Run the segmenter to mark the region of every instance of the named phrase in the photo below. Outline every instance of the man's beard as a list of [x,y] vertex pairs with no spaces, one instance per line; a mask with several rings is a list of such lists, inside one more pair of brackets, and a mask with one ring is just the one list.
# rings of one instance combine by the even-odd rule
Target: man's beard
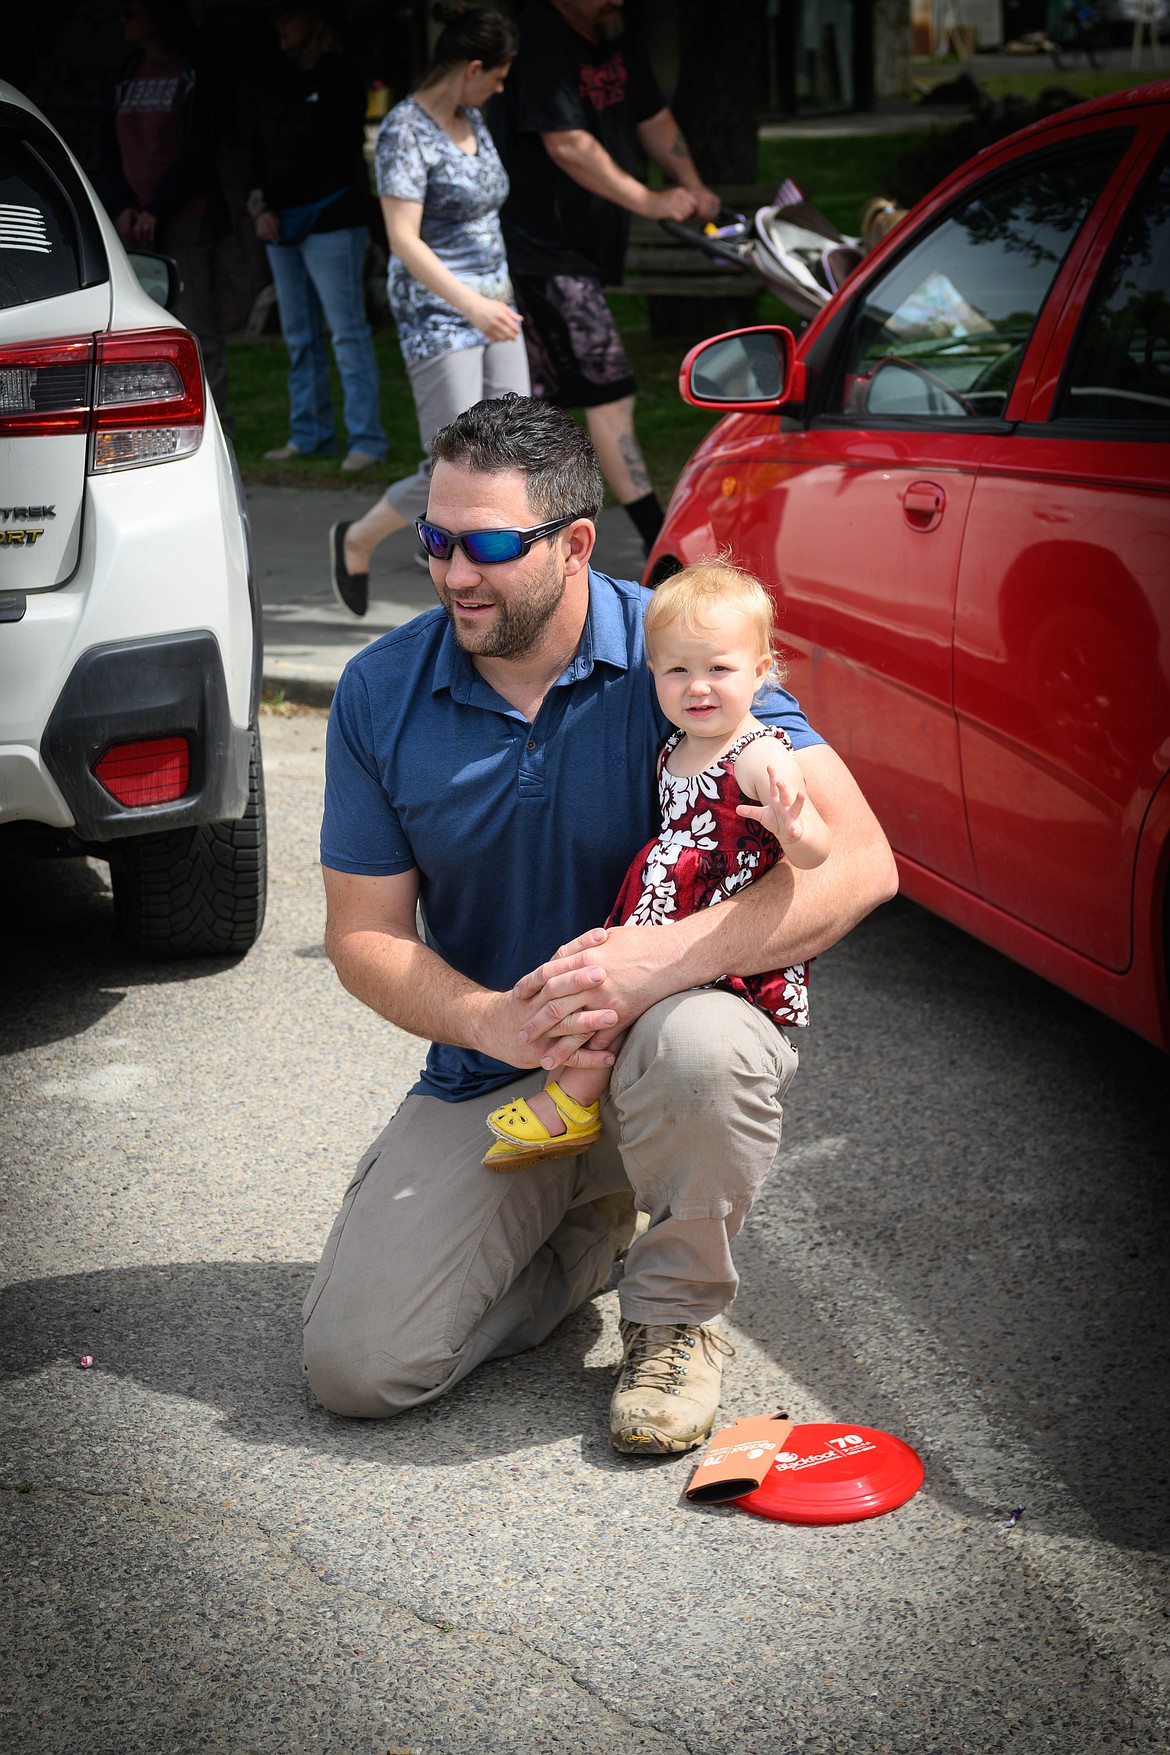
[[472,656],[512,660],[525,657],[539,645],[547,625],[558,609],[564,596],[565,581],[555,553],[546,572],[534,581],[530,595],[521,600],[504,601],[490,593],[486,596],[479,590],[474,595],[474,601],[490,601],[496,608],[495,622],[478,638],[473,630],[461,627],[454,610],[455,594],[444,585],[436,586],[440,601],[449,618],[457,643]]
[[624,15],[619,11],[602,17],[597,21],[596,32],[597,41],[599,45],[608,45],[616,42],[621,39],[624,33]]

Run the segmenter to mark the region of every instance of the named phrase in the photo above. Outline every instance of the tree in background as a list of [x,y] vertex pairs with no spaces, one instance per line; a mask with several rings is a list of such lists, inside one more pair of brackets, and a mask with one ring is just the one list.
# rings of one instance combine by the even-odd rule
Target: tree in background
[[697,165],[708,182],[750,183],[757,180],[757,120],[763,101],[763,77],[766,53],[766,0],[724,0],[716,7],[708,0],[677,0],[677,19],[680,73],[672,107]]

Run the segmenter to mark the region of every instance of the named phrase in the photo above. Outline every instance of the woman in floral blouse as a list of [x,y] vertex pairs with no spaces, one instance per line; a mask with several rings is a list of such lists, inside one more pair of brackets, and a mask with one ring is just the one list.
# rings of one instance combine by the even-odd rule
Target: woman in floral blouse
[[510,185],[479,107],[502,88],[518,43],[514,26],[493,10],[440,4],[434,12],[442,24],[430,67],[419,87],[385,117],[374,146],[377,184],[392,254],[388,280],[389,299],[415,403],[424,458],[415,474],[394,484],[360,520],[335,524],[330,533],[331,578],[339,602],[356,617],[367,613],[369,558],[383,538],[426,515],[430,443],[435,431],[480,399],[508,393],[529,394],[529,375],[520,319],[515,309],[498,215]]

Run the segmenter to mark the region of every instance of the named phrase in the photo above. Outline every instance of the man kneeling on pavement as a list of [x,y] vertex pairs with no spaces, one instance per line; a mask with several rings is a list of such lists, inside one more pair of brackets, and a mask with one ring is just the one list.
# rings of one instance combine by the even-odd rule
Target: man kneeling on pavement
[[[619,1259],[623,1362],[611,1409],[610,1442],[630,1454],[687,1450],[711,1432],[728,1344],[715,1329],[739,1285],[730,1250],[779,1149],[783,1097],[797,1065],[796,1048],[764,1013],[712,982],[797,965],[831,945],[897,887],[890,848],[850,774],[782,688],[758,697],[753,714],[788,733],[810,800],[832,833],[832,858],[806,871],[783,859],[742,892],[678,921],[603,929],[630,861],[659,830],[655,767],[667,730],[644,655],[642,617],[650,592],[590,566],[604,484],[589,439],[561,409],[513,395],[479,403],[436,434],[424,539],[439,605],[370,645],[345,667],[330,716],[321,854],[327,898],[327,948],[345,988],[391,1023],[431,1042],[420,1078],[357,1167],[305,1304],[305,1360],[312,1392],[339,1415],[382,1418],[437,1398],[480,1364],[539,1345],[566,1315],[606,1286]],[[486,1110],[533,1096],[563,1065],[612,1067],[599,1138],[585,1150],[503,1175],[483,1165]]]

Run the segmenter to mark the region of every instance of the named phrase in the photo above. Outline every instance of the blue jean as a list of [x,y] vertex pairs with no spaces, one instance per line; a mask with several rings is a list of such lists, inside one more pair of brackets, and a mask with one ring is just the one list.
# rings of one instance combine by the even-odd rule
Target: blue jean
[[365,310],[362,271],[367,233],[362,227],[310,234],[300,245],[266,245],[283,331],[289,354],[290,441],[307,454],[335,449],[334,415],[330,395],[322,316],[327,324],[343,391],[343,417],[350,448],[382,459],[387,454],[387,438],[380,421],[377,365]]

